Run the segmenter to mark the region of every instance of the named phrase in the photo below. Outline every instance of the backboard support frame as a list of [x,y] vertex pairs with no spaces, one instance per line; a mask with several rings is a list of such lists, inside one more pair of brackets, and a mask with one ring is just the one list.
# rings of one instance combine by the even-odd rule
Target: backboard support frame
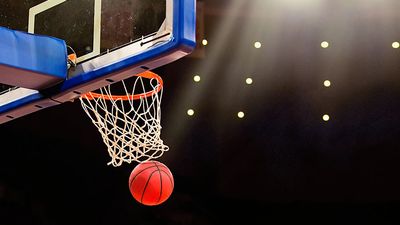
[[[94,16],[93,39],[93,51],[77,58],[77,63],[87,60],[96,56],[100,54],[101,19],[101,6],[102,0],[94,0]],[[47,0],[47,1],[32,7],[29,11],[28,32],[34,34],[35,32],[35,19],[37,15],[65,2],[67,0]]]

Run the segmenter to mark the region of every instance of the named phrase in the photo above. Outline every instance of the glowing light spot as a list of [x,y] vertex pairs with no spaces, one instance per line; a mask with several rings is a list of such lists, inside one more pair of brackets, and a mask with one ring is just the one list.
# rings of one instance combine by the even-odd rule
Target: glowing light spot
[[193,78],[194,81],[196,82],[200,82],[201,81],[201,77],[199,75],[195,75]]
[[251,78],[247,78],[246,80],[246,84],[251,85],[253,83],[253,79]]
[[194,114],[195,113],[193,109],[189,109],[188,111],[187,109],[187,113],[189,116],[193,116]]
[[244,118],[245,114],[245,113],[241,111],[240,112],[239,111],[237,115],[238,117],[239,118]]
[[330,120],[330,116],[326,114],[324,115],[323,115],[322,119],[326,122]]
[[393,48],[396,49],[400,48],[400,43],[398,42],[393,42],[392,45]]
[[262,46],[261,42],[258,42],[258,41],[254,43],[254,47],[257,49],[261,48]]
[[321,44],[321,47],[324,48],[328,48],[329,47],[329,43],[327,41],[323,41]]
[[203,39],[202,41],[202,45],[206,46],[207,44],[208,46],[208,40],[207,39]]
[[329,80],[325,80],[324,83],[325,88],[326,87],[330,87],[331,86],[331,82]]

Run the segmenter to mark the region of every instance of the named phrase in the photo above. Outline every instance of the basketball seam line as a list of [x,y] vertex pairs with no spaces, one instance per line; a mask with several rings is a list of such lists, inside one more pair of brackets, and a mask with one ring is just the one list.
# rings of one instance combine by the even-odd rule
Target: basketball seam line
[[167,175],[169,180],[170,180],[171,185],[172,183],[172,188],[174,188],[174,181],[172,177],[172,175],[168,167],[163,164],[159,162],[160,163],[156,165],[160,168],[164,168],[159,170],[161,171],[160,172],[166,173],[164,174]]
[[[172,183],[173,183],[172,175],[169,168],[165,165],[159,162],[158,161],[157,167],[160,169],[160,171],[166,172],[165,173],[167,176],[168,176]],[[155,161],[148,161],[145,163],[153,162]],[[166,170],[167,171],[169,172],[167,174]],[[166,171],[162,170],[165,169]],[[164,168],[162,169],[159,168]]]
[[160,162],[154,161],[148,161],[140,163],[142,165],[152,164],[156,164],[156,166],[164,168],[167,170],[169,170],[169,168],[167,166]]
[[146,180],[146,184],[143,190],[140,202],[143,203],[143,198],[146,191],[146,189],[150,180],[152,176],[156,171],[153,171],[150,175],[147,181]]
[[161,199],[163,189],[162,186],[162,178],[161,171],[158,166],[156,162],[154,162],[155,167],[156,166],[159,173],[160,179],[160,193],[159,197],[157,201],[157,203],[159,203]]
[[139,174],[140,174],[146,170],[152,168],[156,167],[155,166],[152,166],[148,167],[138,172],[132,179],[129,185],[130,188],[132,185],[132,184]]
[[[162,169],[166,169],[164,170],[169,172],[169,174],[167,173],[165,173],[171,177],[172,176],[172,175],[168,167],[161,163],[160,162],[157,166],[159,167],[157,168],[163,168],[161,169],[159,170],[165,171],[163,170]],[[169,175],[170,173],[171,175],[171,176]]]
[[174,182],[171,176],[166,172],[162,170],[159,170],[162,172],[166,174],[172,184],[173,188],[174,186]]
[[169,180],[172,185],[172,191],[174,188],[174,182],[172,178],[171,180],[171,178],[166,172],[161,170],[161,172],[165,173],[165,176],[166,174]]

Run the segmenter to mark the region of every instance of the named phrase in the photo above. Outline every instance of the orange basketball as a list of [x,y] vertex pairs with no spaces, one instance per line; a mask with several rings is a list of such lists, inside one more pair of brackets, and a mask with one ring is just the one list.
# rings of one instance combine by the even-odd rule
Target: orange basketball
[[129,185],[130,191],[133,197],[139,202],[145,205],[152,206],[158,205],[164,202],[169,198],[172,193],[174,185],[173,175],[169,169],[163,164],[159,162],[155,161],[148,161],[140,164],[135,167],[131,173],[129,180]]

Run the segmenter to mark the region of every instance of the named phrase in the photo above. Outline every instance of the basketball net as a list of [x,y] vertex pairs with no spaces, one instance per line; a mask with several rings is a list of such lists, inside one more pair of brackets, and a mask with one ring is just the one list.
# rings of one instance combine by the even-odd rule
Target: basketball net
[[161,138],[161,104],[163,83],[161,78],[156,74],[149,71],[136,75],[131,79],[135,79],[133,83],[133,87],[130,89],[124,80],[120,84],[125,93],[124,95],[113,95],[111,85],[101,88],[96,93],[90,92],[81,96],[80,99],[82,107],[99,131],[108,150],[111,160],[107,165],[120,166],[124,162],[130,163],[134,161],[138,162],[142,162],[158,158],[163,155],[164,152],[169,150],[169,147],[164,144]]

